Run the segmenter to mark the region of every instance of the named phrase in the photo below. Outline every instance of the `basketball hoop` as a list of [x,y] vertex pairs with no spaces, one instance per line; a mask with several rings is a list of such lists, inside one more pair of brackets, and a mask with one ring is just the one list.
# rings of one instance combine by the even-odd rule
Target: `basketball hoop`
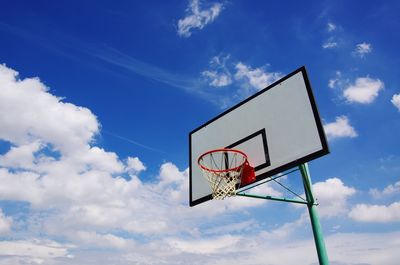
[[255,181],[254,169],[248,164],[247,156],[244,152],[237,150],[224,148],[209,151],[201,155],[198,159],[198,166],[203,170],[203,175],[207,180],[211,188],[213,199],[223,199],[235,195],[237,187],[248,183],[250,179]]

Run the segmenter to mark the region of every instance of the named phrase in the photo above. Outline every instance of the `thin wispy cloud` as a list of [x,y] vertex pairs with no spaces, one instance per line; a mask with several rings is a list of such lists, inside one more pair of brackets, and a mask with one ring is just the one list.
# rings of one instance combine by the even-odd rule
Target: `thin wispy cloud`
[[335,24],[331,22],[330,22],[326,24],[326,29],[327,35],[326,40],[322,43],[321,47],[324,49],[333,49],[338,47],[339,45],[338,37],[337,36],[338,26]]
[[166,152],[156,148],[148,146],[133,140],[126,137],[121,136],[117,134],[107,131],[103,129],[102,132],[109,135],[119,139],[137,146],[142,148],[162,154],[166,154]]
[[368,54],[372,52],[372,45],[368,43],[364,42],[363,43],[357,44],[355,49],[352,53],[361,58],[363,58]]
[[226,73],[220,73],[216,71],[204,71],[202,72],[202,76],[203,76],[209,80],[209,85],[215,87],[223,87],[228,85],[232,83],[232,80],[230,75]]
[[185,90],[186,91],[196,93],[200,93],[199,89],[199,84],[196,79],[195,79],[172,73],[164,69],[162,69],[144,62],[136,59],[116,49],[109,47],[101,49],[95,49],[89,50],[89,54],[108,63],[114,65],[121,67],[129,71],[162,83]]
[[209,66],[210,64],[210,69],[206,70],[201,73],[203,77],[205,77],[209,83],[210,86],[217,87],[222,87],[230,85],[233,81],[232,79],[232,75],[228,67],[227,63],[228,59],[229,61],[230,55],[226,55],[226,56],[221,55],[219,56],[214,56],[210,61]]
[[327,24],[327,31],[330,32],[335,31],[337,27],[336,26],[334,23],[330,22]]
[[220,76],[219,72],[214,72],[214,70],[208,71],[207,70],[202,72],[200,77],[186,77],[182,75],[173,73],[141,61],[136,59],[113,48],[108,48],[104,49],[97,49],[88,51],[89,54],[107,63],[112,64],[139,75],[175,88],[179,88],[186,92],[194,95],[218,106],[222,108],[226,108],[232,104],[232,94],[228,95],[224,93],[220,94],[214,90],[209,90],[206,83],[211,82],[214,86],[218,85],[221,86],[230,82],[229,72],[225,72],[227,76]]
[[245,81],[247,86],[251,87],[258,91],[266,87],[283,76],[281,73],[268,71],[262,67],[256,68],[252,68],[252,67],[241,62],[238,62],[235,66],[236,71],[235,75],[235,79],[239,81]]
[[202,72],[201,75],[208,84],[215,89],[209,90],[210,94],[213,94],[217,104],[224,108],[232,105],[266,87],[283,76],[282,73],[275,71],[270,71],[267,66],[254,67],[234,58],[229,54],[225,55],[219,55],[215,56],[210,60],[209,69]]
[[330,79],[328,82],[328,87],[332,89],[338,88],[337,87],[342,85],[342,73],[340,71],[336,71],[335,77]]
[[200,2],[202,1],[198,0],[190,0],[189,5],[186,11],[186,16],[178,21],[178,35],[186,38],[190,37],[193,29],[202,29],[208,24],[214,21],[219,15],[223,8],[223,3],[214,3],[207,9],[201,9]]
[[328,41],[322,44],[322,48],[326,49],[330,49],[334,48],[338,46],[337,42],[332,41]]
[[[124,70],[181,90],[194,95],[214,104],[224,109],[241,100],[257,90],[281,76],[279,72],[269,72],[263,67],[255,68],[232,58],[229,54],[214,56],[210,61],[209,68],[200,73],[200,76],[186,76],[182,74],[172,72],[137,59],[115,48],[108,46],[90,45],[74,38],[63,36],[58,36],[58,39],[51,42],[46,41],[45,39],[19,28],[0,23],[4,29],[49,49],[60,55],[66,56],[80,63],[104,70],[117,75],[124,75],[123,71],[116,71],[110,67],[105,66],[97,63],[97,59],[104,63],[122,68]],[[221,93],[214,90],[209,90],[207,86],[216,87],[226,87],[233,84],[234,93],[226,91]]]
[[111,73],[121,75],[121,73],[110,69],[110,67],[103,67],[93,61],[93,58],[100,60],[108,64],[120,67],[128,71],[144,77],[167,85],[173,87],[181,89],[189,93],[193,94],[211,102],[216,102],[214,97],[202,89],[203,82],[197,77],[189,77],[179,74],[173,73],[169,71],[139,60],[112,47],[107,46],[91,45],[69,36],[58,35],[58,37],[50,42],[41,36],[17,27],[6,24],[0,22],[0,29],[7,31],[21,38],[26,39],[55,53],[72,59],[82,64],[90,65],[90,67],[101,68]]

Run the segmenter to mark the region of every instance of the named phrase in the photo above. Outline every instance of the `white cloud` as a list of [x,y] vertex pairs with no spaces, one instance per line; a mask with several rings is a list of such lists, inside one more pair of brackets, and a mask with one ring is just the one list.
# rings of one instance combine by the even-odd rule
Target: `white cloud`
[[178,21],[178,35],[182,37],[190,37],[192,33],[191,30],[196,28],[201,29],[206,25],[214,21],[223,9],[223,5],[220,3],[215,3],[207,9],[200,10],[200,0],[190,0],[189,6],[186,12],[186,17]]
[[353,138],[358,136],[357,132],[355,130],[351,125],[348,118],[345,116],[338,116],[337,118],[336,116],[336,121],[334,122],[324,124],[324,130],[328,138],[328,139],[341,138],[348,137]]
[[380,91],[384,88],[384,84],[381,80],[377,79],[373,79],[368,77],[361,77],[356,79],[355,84],[351,85],[344,89],[343,95],[348,102],[354,102],[364,104],[368,104],[373,102],[378,95],[379,91]]
[[398,94],[394,94],[391,100],[391,102],[400,112],[400,93]]
[[377,189],[376,188],[370,189],[369,193],[375,198],[381,198],[387,196],[394,195],[392,194],[400,193],[400,181],[399,181],[394,184],[391,184],[386,187],[381,191],[380,191]]
[[14,146],[4,155],[0,156],[0,166],[14,168],[27,168],[32,169],[35,165],[36,158],[34,154],[44,147],[38,142],[33,142],[31,143],[18,146]]
[[336,30],[337,26],[333,23],[332,24],[331,22],[327,24],[327,30],[328,32],[332,32],[332,31]]
[[[17,80],[15,71],[2,66],[0,102],[5,102],[0,107],[8,116],[0,116],[0,137],[10,143],[11,147],[0,158],[0,199],[5,200],[27,202],[30,208],[40,216],[38,225],[46,235],[63,237],[78,245],[103,239],[109,247],[123,248],[132,245],[115,234],[115,230],[130,234],[146,236],[151,235],[170,235],[176,232],[196,233],[193,227],[204,221],[203,217],[214,218],[223,213],[236,212],[244,209],[263,205],[263,201],[252,200],[240,202],[228,201],[221,202],[214,207],[197,207],[195,212],[187,206],[188,182],[188,169],[180,170],[173,164],[169,162],[162,164],[158,175],[151,181],[144,182],[136,175],[147,168],[138,157],[129,157],[123,161],[115,154],[96,146],[93,140],[94,132],[98,133],[99,125],[94,115],[87,109],[63,102],[48,92],[38,79]],[[44,131],[36,124],[50,123],[65,114],[59,113],[64,111],[72,116],[74,121],[65,120],[59,123],[57,128],[50,126]],[[32,119],[29,113],[43,113],[42,116]],[[38,98],[42,104],[30,103],[32,98]],[[68,147],[62,145],[61,138],[70,143]],[[3,225],[3,232],[9,231],[8,225]],[[93,126],[89,126],[83,121],[93,121]],[[25,108],[19,108],[20,104],[25,104]],[[8,222],[8,216],[1,219]],[[17,117],[9,121],[7,117]],[[35,134],[30,133],[35,127]],[[10,125],[6,129],[3,124]]]
[[210,80],[209,86],[210,85],[216,87],[223,87],[228,85],[232,83],[232,79],[231,79],[230,75],[229,75],[225,73],[219,73],[216,71],[203,71],[202,74],[205,77]]
[[22,145],[27,143],[31,143],[33,139],[41,140],[46,139],[46,143],[51,143],[55,149],[68,153],[87,145],[92,140],[94,135],[98,133],[99,125],[95,116],[86,108],[76,106],[72,104],[63,102],[58,98],[48,93],[48,88],[37,78],[29,78],[22,80],[17,79],[18,73],[4,65],[0,65],[0,113],[8,113],[0,116],[0,138],[18,145]]
[[133,240],[128,240],[121,237],[116,236],[112,234],[99,234],[95,232],[79,231],[73,234],[74,238],[76,236],[79,241],[85,245],[92,247],[109,248],[123,249],[128,247],[128,246],[133,244]]
[[355,55],[361,57],[359,58],[364,58],[366,54],[368,54],[372,52],[372,48],[371,44],[364,42],[363,43],[357,44],[355,49],[354,52]]
[[252,220],[246,220],[248,221],[239,222],[228,224],[223,224],[215,226],[204,231],[204,234],[218,234],[237,233],[235,234],[245,231],[250,231],[257,227],[258,230],[259,226],[256,220]]
[[237,236],[225,235],[223,236],[214,238],[202,239],[198,238],[190,240],[184,240],[176,238],[172,238],[166,239],[166,243],[172,248],[175,248],[183,252],[199,254],[205,255],[216,254],[222,252],[227,253],[237,251],[233,247],[239,242],[240,238]]
[[[261,206],[267,203],[268,201],[269,200],[256,199],[252,198],[235,196],[236,197],[228,198],[230,199],[225,202],[227,208],[231,210],[239,210],[244,209],[250,207],[254,207]],[[270,183],[267,183],[256,187],[249,190],[251,194],[264,195],[268,195],[277,197],[281,197],[283,194],[279,191],[273,188]]]
[[[296,220],[292,222],[285,223],[277,228],[270,231],[264,231],[261,233],[261,237],[268,241],[283,241],[291,237],[296,231],[298,229],[305,226],[305,225],[308,220],[308,213],[304,212],[303,212],[300,217]],[[300,205],[296,205],[297,208]]]
[[126,170],[132,173],[133,174],[137,174],[142,171],[146,170],[146,168],[144,164],[140,160],[138,157],[128,157],[126,163]]
[[173,183],[180,183],[184,181],[187,176],[184,172],[180,172],[179,170],[174,164],[170,163],[165,163],[161,166],[160,171],[159,178],[159,182],[161,185],[165,185]]
[[253,69],[249,66],[242,63],[243,62],[238,62],[235,67],[236,69],[235,78],[238,80],[245,80],[249,85],[257,90],[260,90],[266,87],[270,84],[282,77],[282,74],[278,72],[268,72],[266,71],[262,68],[257,68]]
[[348,198],[355,194],[357,192],[354,188],[346,186],[339,178],[330,178],[323,182],[314,183],[313,187],[315,195],[318,200],[319,204],[319,212],[321,216],[327,218],[341,215],[345,214],[348,210],[347,203]]
[[339,233],[326,237],[326,244],[329,258],[332,264],[342,265],[369,264],[378,264],[393,265],[398,264],[398,260],[400,259],[400,254],[398,250],[400,246],[399,238],[400,234],[398,231],[387,233]]
[[328,41],[322,44],[322,48],[326,49],[330,49],[334,48],[338,46],[337,42],[333,41]]
[[[265,264],[284,265],[285,264],[318,264],[318,259],[312,235],[308,224],[303,223],[302,226],[296,227],[293,231],[298,230],[307,231],[308,239],[297,239],[292,235],[283,240],[269,238],[267,234],[256,235],[252,234],[240,237],[238,242],[233,242],[237,244],[228,245],[222,244],[226,249],[218,251],[214,247],[213,241],[210,240],[210,245],[205,245],[204,254],[196,254],[201,253],[202,247],[198,245],[188,246],[194,252],[186,252],[175,255],[170,253],[178,253],[169,247],[169,252],[171,255],[163,256],[168,264],[184,264],[193,260],[192,264],[215,264],[226,265],[239,263],[244,265]],[[392,232],[390,233],[339,233],[332,235],[325,235],[325,240],[329,258],[331,264],[343,265],[366,264],[374,264],[397,265],[400,254],[398,250],[400,246],[399,238],[400,232]],[[184,240],[184,246],[192,242],[188,240]],[[177,255],[182,262],[176,263]],[[159,243],[161,248],[164,241]],[[151,264],[151,262],[147,262],[143,264]],[[212,252],[205,252],[208,250]]]
[[31,240],[5,241],[0,241],[0,256],[10,256],[25,257],[24,261],[25,260],[30,262],[26,263],[15,263],[18,264],[45,264],[51,260],[63,257],[72,258],[72,257],[69,253],[68,248],[74,247],[70,245],[62,245],[54,241],[33,239]]
[[202,77],[209,86],[217,88],[225,87],[225,89],[214,89],[206,88],[201,91],[209,94],[212,101],[223,109],[227,108],[260,90],[282,77],[282,73],[269,71],[264,67],[254,68],[239,61],[231,58],[230,54],[220,54],[212,58],[209,63],[209,68],[205,70],[201,73]]
[[227,66],[227,62],[230,58],[230,54],[225,56],[215,56],[211,59],[210,64],[210,70],[207,70],[202,72],[202,76],[206,78],[209,82],[209,85],[215,87],[223,87],[231,84],[232,82],[231,74]]
[[335,48],[339,46],[338,39],[337,35],[335,34],[338,28],[337,25],[331,22],[328,22],[326,26],[326,31],[328,32],[328,36],[330,36],[323,42],[322,47],[324,49],[331,49]]
[[[4,231],[10,236],[30,238],[35,234],[41,239],[34,240],[0,241],[0,264],[113,264],[120,265],[129,263],[136,264],[230,264],[239,262],[244,265],[262,264],[268,258],[272,264],[310,264],[317,261],[314,245],[312,240],[303,241],[291,236],[300,228],[302,220],[274,229],[275,233],[259,235],[259,227],[265,227],[264,223],[248,220],[251,208],[265,206],[265,200],[234,198],[216,202],[209,202],[194,208],[187,207],[188,169],[181,170],[170,162],[163,163],[158,174],[142,180],[136,175],[146,168],[137,156],[121,160],[118,155],[96,146],[92,136],[99,131],[93,130],[84,123],[79,126],[72,122],[59,123],[60,128],[49,128],[44,132],[37,129],[37,134],[29,134],[27,128],[35,128],[37,120],[14,119],[9,122],[20,136],[14,137],[11,130],[0,135],[0,139],[8,141],[11,146],[0,158],[0,200],[23,201],[26,208],[18,220],[4,215],[0,219],[9,224]],[[378,239],[368,235],[362,246],[355,244],[361,236],[352,234],[338,239],[327,238],[327,244],[337,244],[330,257],[341,263],[371,260],[378,264],[397,265],[399,242],[386,234]],[[37,90],[38,96],[55,100],[43,101],[44,105],[27,108],[35,114],[36,108],[62,108],[65,104],[47,91]],[[25,80],[14,81],[8,95],[14,103],[30,101],[24,96],[33,96],[28,93],[13,94]],[[69,103],[77,120],[85,119],[94,121],[94,128],[100,127],[95,117],[89,110],[81,112],[82,108]],[[338,180],[328,182],[337,189],[337,196],[343,199],[350,197],[351,189]],[[70,135],[64,136],[72,145],[68,148],[60,144],[57,137],[60,131],[70,131]],[[257,192],[279,196],[279,192],[264,184]],[[20,117],[31,113],[13,109],[13,103],[7,107],[0,105],[4,113],[20,112]],[[342,254],[344,250],[351,252],[356,246],[361,258]],[[54,117],[51,111],[42,117],[48,121],[59,117],[56,110]],[[282,239],[281,245],[264,240],[269,236]],[[375,242],[379,242],[381,249],[370,254]],[[4,131],[4,121],[4,116],[0,121],[0,131]],[[334,205],[327,203],[334,213],[339,214]],[[0,74],[1,90],[6,79]],[[249,232],[245,237],[236,230]],[[54,238],[70,244],[58,244]],[[37,78],[35,85],[44,86]],[[4,101],[4,94],[0,94],[0,102]],[[18,132],[18,128],[22,128],[23,133]],[[252,229],[246,230],[249,225]]]
[[339,71],[336,71],[335,76],[336,74],[335,78],[330,79],[328,83],[328,87],[332,89],[336,88],[342,84],[341,75],[343,74]]
[[12,217],[6,216],[3,212],[1,208],[0,210],[0,236],[2,236],[6,235],[11,231],[11,227],[13,223],[13,221]]
[[328,87],[331,88],[335,88],[336,87],[337,79],[330,79],[328,83]]
[[387,222],[400,222],[400,202],[395,202],[387,206],[383,205],[358,204],[349,212],[349,217],[357,221],[364,222],[389,223]]

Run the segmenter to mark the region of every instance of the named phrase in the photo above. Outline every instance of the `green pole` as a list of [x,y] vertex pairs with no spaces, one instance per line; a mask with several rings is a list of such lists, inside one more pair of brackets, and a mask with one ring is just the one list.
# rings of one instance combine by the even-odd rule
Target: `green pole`
[[253,198],[264,199],[276,201],[288,202],[293,203],[304,204],[308,204],[308,202],[301,200],[285,198],[281,198],[270,196],[264,196],[248,194],[240,192],[235,194],[238,196],[240,196]]
[[329,261],[324,241],[321,227],[315,203],[315,199],[313,195],[312,189],[312,185],[311,181],[308,167],[307,163],[299,165],[301,173],[304,187],[306,196],[308,209],[311,221],[314,238],[315,243],[318,255],[319,263],[321,265],[329,265]]

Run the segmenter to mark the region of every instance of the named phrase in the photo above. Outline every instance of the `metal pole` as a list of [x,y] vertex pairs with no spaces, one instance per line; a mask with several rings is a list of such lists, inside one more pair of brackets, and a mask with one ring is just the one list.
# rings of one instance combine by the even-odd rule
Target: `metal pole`
[[321,265],[329,265],[329,262],[321,228],[318,215],[312,190],[312,185],[311,181],[308,167],[307,163],[299,165],[299,167],[301,172],[303,183],[308,204],[307,205],[311,221],[314,238],[317,251],[318,255],[319,263]]
[[301,200],[285,198],[281,198],[270,196],[264,196],[249,194],[244,193],[240,192],[235,194],[238,196],[247,197],[260,199],[264,199],[269,200],[286,202],[302,204],[308,204],[308,202]]

